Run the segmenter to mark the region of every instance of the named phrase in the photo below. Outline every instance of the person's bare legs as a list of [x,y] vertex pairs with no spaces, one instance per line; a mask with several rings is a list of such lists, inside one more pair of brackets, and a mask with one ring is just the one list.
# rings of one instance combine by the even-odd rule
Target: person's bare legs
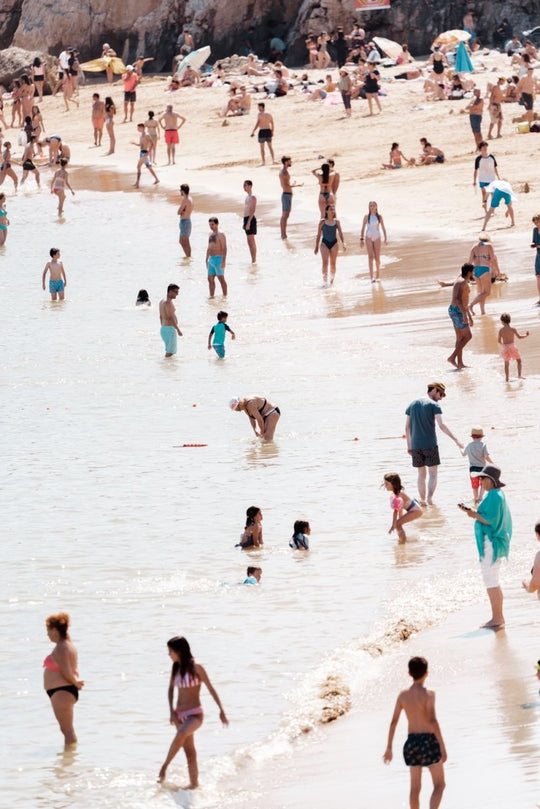
[[63,212],[63,208],[65,200],[65,192],[59,189],[56,193],[57,193],[58,197],[58,215],[61,215]]
[[460,338],[456,346],[456,368],[461,369],[467,367],[463,361],[463,352],[464,348],[468,342],[472,339],[472,333],[469,327],[460,331]]
[[515,224],[514,214],[513,207],[512,203],[508,203],[507,206],[506,216],[510,217],[511,222],[511,226],[512,228]]
[[326,285],[328,281],[328,267],[330,252],[328,248],[325,244],[321,243],[320,248],[321,257],[322,263],[322,269],[323,283]]
[[179,242],[183,250],[186,257],[191,257],[191,247],[189,237],[183,236],[179,236]]
[[265,426],[263,438],[265,441],[269,441],[273,440],[274,435],[276,427],[280,417],[280,413],[275,412],[264,419]]
[[213,275],[208,275],[209,294],[210,298],[213,298],[215,294],[215,276]]
[[489,621],[482,625],[483,628],[489,628],[498,629],[503,628],[505,624],[503,613],[503,594],[501,586],[491,588],[487,588],[487,593],[490,601],[492,616]]
[[417,509],[413,509],[412,511],[406,513],[401,517],[397,520],[396,527],[397,533],[400,541],[404,541],[406,538],[406,534],[403,529],[403,525],[409,522],[411,522],[419,518],[423,515],[422,511]]
[[375,280],[379,280],[380,276],[380,262],[381,240],[380,238],[376,239],[372,239],[368,237],[366,240],[366,246],[368,250],[368,254],[371,249],[376,268]]
[[437,809],[440,805],[445,787],[444,768],[442,761],[438,763],[433,765],[429,768],[433,783],[433,791],[430,798],[429,809]]
[[260,142],[260,143],[261,163],[263,165],[265,165],[265,146],[264,142]]
[[366,94],[366,98],[368,102],[369,114],[369,115],[373,115],[372,99],[371,94]]
[[375,257],[373,242],[371,239],[366,239],[365,243],[368,256],[368,262],[370,278],[372,282],[375,280],[373,276],[373,265]]
[[275,157],[271,141],[269,141],[267,145],[272,159],[272,163],[274,164],[276,163],[275,158]]
[[[290,212],[288,211],[283,211],[280,221],[281,239],[283,240],[287,239],[287,234],[286,232],[287,224]],[[540,283],[539,285],[539,296],[540,294]]]
[[522,361],[520,358],[518,361],[517,359],[517,365],[518,377],[519,379],[523,379],[526,378],[522,376]]
[[417,467],[417,487],[420,499],[420,500],[424,505],[426,501],[426,490],[427,466]]
[[536,275],[537,289],[539,297],[539,299],[538,303],[540,304],[540,275]]
[[54,714],[58,722],[61,731],[64,736],[66,746],[77,743],[77,738],[73,726],[73,708],[76,701],[74,696],[68,692],[64,691],[58,691],[51,697],[51,703]]
[[482,230],[485,230],[488,222],[492,215],[495,209],[490,206],[486,212],[486,213],[482,227]]
[[109,150],[108,155],[113,154],[115,150],[115,145],[116,141],[114,133],[114,125],[115,124],[111,123],[106,124],[107,131],[110,141]]
[[255,236],[253,235],[247,235],[247,239],[248,247],[250,252],[252,263],[255,264],[256,262],[257,249],[256,245]]
[[193,734],[186,738],[184,745],[184,752],[186,756],[189,779],[188,789],[194,789],[198,788],[198,771],[197,754],[194,742],[194,737]]
[[420,805],[419,797],[420,796],[422,773],[422,767],[418,766],[419,767],[410,767],[410,792],[409,799],[410,809],[419,809]]
[[429,505],[433,505],[433,498],[437,484],[438,474],[438,466],[432,466],[427,468],[428,470],[428,481],[427,498],[427,502]]
[[504,361],[505,381],[508,382],[509,380],[509,361]]
[[224,297],[228,296],[227,295],[228,289],[226,280],[224,276],[225,275],[220,275],[216,277],[219,282],[222,290],[222,292]]
[[[160,770],[158,777],[158,781],[162,782],[165,778],[167,769],[170,764],[179,751],[185,744],[189,737],[192,741],[191,753],[194,751],[193,733],[202,725],[203,719],[201,715],[190,717],[182,724],[181,729],[176,735],[171,744],[165,761]],[[196,762],[196,752],[195,754],[195,764]]]
[[329,250],[330,266],[330,285],[333,285],[335,279],[336,269],[336,265],[338,253],[338,245],[337,243]]

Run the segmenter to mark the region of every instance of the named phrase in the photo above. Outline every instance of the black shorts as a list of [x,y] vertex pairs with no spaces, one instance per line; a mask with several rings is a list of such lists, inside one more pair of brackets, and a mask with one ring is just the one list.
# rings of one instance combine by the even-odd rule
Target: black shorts
[[128,92],[124,92],[124,102],[126,103],[130,103],[128,102],[134,103],[136,100],[136,91],[126,91]]
[[411,451],[412,463],[413,467],[420,468],[425,466],[430,467],[440,465],[440,459],[438,447],[436,446],[432,448],[422,449],[414,449]]
[[403,748],[403,754],[406,765],[410,767],[429,767],[441,761],[442,755],[439,743],[436,737],[433,733],[416,733],[409,734]]
[[248,235],[257,235],[257,221],[255,216],[252,216],[251,223],[249,229],[246,229],[246,225],[250,217],[244,217],[243,222],[243,228],[247,236]]
[[520,103],[527,111],[531,111],[533,108],[534,99],[532,94],[526,93],[521,93]]
[[258,142],[260,143],[271,142],[272,140],[273,134],[271,129],[260,129],[258,135]]

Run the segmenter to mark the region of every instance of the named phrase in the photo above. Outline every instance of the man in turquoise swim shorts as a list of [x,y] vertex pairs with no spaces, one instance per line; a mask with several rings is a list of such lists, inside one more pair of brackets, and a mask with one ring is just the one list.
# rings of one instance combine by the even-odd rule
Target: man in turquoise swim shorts
[[217,277],[222,289],[223,295],[227,296],[227,284],[224,275],[226,265],[227,247],[227,243],[225,234],[219,231],[219,221],[217,217],[211,217],[209,220],[210,231],[206,256],[207,272],[210,298],[213,298],[215,293],[215,280]]
[[175,284],[169,284],[167,291],[167,298],[161,300],[159,306],[160,318],[161,326],[160,333],[165,345],[165,357],[170,357],[177,353],[177,335],[182,336],[177,319],[175,307],[173,303],[177,296],[179,291],[179,286]]

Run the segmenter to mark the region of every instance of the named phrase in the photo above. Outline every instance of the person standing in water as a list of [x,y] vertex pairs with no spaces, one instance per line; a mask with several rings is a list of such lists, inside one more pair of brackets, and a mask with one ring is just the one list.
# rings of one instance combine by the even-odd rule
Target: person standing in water
[[251,180],[245,180],[243,184],[243,189],[247,195],[244,204],[243,229],[246,235],[248,246],[250,252],[252,263],[256,263],[257,250],[255,238],[257,231],[257,222],[255,214],[256,210],[257,198],[252,194],[253,184]]
[[266,398],[258,396],[249,396],[247,397],[237,397],[232,399],[229,403],[230,409],[237,412],[244,412],[247,414],[256,437],[269,441],[273,440],[275,430],[281,414],[280,408],[267,400]]
[[227,242],[225,234],[219,231],[219,221],[217,217],[211,217],[209,220],[210,231],[206,256],[207,274],[210,296],[213,299],[215,292],[215,279],[217,278],[221,286],[224,298],[227,295],[228,289],[224,274],[226,265],[227,249]]
[[320,222],[318,228],[314,253],[317,254],[320,247],[322,262],[322,268],[323,282],[324,286],[328,286],[328,265],[330,262],[330,285],[333,285],[335,279],[338,250],[338,236],[341,241],[343,249],[346,250],[340,222],[335,217],[335,204],[327,204],[324,217]]
[[183,250],[186,257],[191,257],[191,248],[190,239],[192,228],[191,216],[194,206],[192,198],[190,196],[190,188],[188,184],[182,184],[180,187],[181,199],[177,214],[180,218],[179,225],[179,242]]
[[304,184],[291,181],[289,170],[292,164],[292,159],[288,156],[281,157],[282,167],[279,176],[282,192],[281,196],[282,210],[282,215],[280,221],[281,237],[282,241],[287,239],[287,223],[292,207],[293,188]]
[[509,380],[509,370],[510,360],[516,360],[517,366],[518,378],[523,380],[522,371],[522,362],[519,350],[515,344],[514,338],[523,339],[529,336],[529,330],[524,334],[520,334],[515,328],[511,326],[511,316],[507,313],[503,313],[500,318],[502,325],[498,334],[498,344],[500,345],[501,355],[504,362],[505,378],[507,383]]
[[179,286],[175,284],[169,284],[167,291],[167,298],[160,301],[159,308],[161,327],[160,332],[165,345],[165,357],[170,357],[177,353],[177,336],[182,336],[177,319],[175,307],[173,303],[177,296],[179,291]]
[[60,164],[61,168],[55,172],[51,182],[51,194],[56,194],[58,197],[58,215],[60,216],[63,212],[63,208],[65,200],[65,188],[67,187],[71,192],[73,196],[75,193],[69,182],[68,174],[66,169],[67,161],[65,158],[60,158]]
[[[376,201],[370,201],[368,205],[368,213],[363,220],[360,238],[360,246],[364,247],[364,233],[365,235],[365,241],[368,257],[369,272],[372,283],[376,282],[380,280],[380,264],[381,236],[380,229],[382,229],[385,245],[387,244],[387,236],[383,218],[379,213]],[[375,262],[376,272],[374,278],[373,271],[373,265]]]
[[433,790],[430,801],[430,809],[439,809],[445,787],[443,763],[448,759],[445,746],[435,710],[435,692],[427,690],[424,684],[428,674],[428,664],[424,657],[414,657],[409,660],[408,671],[414,682],[410,688],[401,692],[397,699],[389,730],[387,746],[383,758],[384,763],[389,764],[393,758],[392,748],[395,731],[402,711],[405,712],[408,722],[408,735],[403,751],[405,763],[410,769],[410,809],[419,809],[419,804],[422,774],[422,767],[428,767],[432,778]]
[[453,285],[452,299],[448,309],[448,314],[452,321],[456,338],[454,350],[446,360],[458,370],[468,367],[463,364],[463,349],[472,338],[471,327],[474,323],[469,304],[470,283],[473,277],[473,264],[466,263],[462,266],[460,275]]
[[47,274],[49,272],[49,291],[51,295],[51,300],[56,301],[57,299],[64,300],[64,292],[67,281],[63,263],[60,259],[60,250],[54,247],[50,249],[50,260],[45,266],[42,277],[42,286],[44,291]]
[[[226,727],[229,723],[219,697],[202,665],[195,662],[188,642],[184,637],[176,636],[167,641],[168,653],[172,661],[172,668],[169,682],[168,693],[170,724],[176,727],[176,735],[170,747],[166,758],[159,772],[158,781],[163,782],[170,764],[182,747],[186,756],[189,778],[187,789],[195,789],[199,787],[197,755],[193,736],[203,723],[203,709],[200,703],[200,691],[202,683],[206,686],[219,709],[219,718]],[[174,708],[174,694],[176,688],[177,694],[177,702]]]
[[79,679],[77,650],[72,642],[68,631],[71,619],[67,613],[59,613],[46,618],[46,624],[47,634],[51,642],[55,644],[54,648],[50,654],[46,656],[43,664],[44,672],[44,687],[50,699],[52,708],[64,738],[66,747],[77,743],[77,738],[73,725],[73,709],[79,697],[79,692],[84,686],[84,681]]
[[6,243],[7,235],[7,230],[10,222],[7,216],[7,211],[5,207],[6,203],[6,196],[4,193],[0,193],[0,246],[2,246]]

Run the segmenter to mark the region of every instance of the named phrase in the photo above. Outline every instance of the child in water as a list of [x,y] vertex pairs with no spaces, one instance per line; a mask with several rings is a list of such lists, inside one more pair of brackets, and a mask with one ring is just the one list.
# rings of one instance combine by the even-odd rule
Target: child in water
[[511,316],[507,313],[503,313],[500,318],[503,325],[498,334],[498,342],[501,347],[501,356],[504,362],[505,378],[507,383],[509,380],[509,366],[510,360],[516,360],[517,364],[518,378],[523,380],[522,371],[522,364],[520,352],[514,342],[514,338],[523,339],[529,336],[529,331],[522,335],[514,328],[510,326],[511,320]]
[[262,568],[253,566],[249,566],[247,569],[246,578],[243,582],[244,585],[250,585],[254,586],[259,585],[262,574]]
[[226,332],[230,333],[233,340],[235,340],[235,334],[227,324],[228,312],[220,311],[217,315],[218,322],[211,328],[208,338],[208,351],[213,347],[219,359],[223,359],[225,356],[225,342]]
[[487,445],[482,441],[484,434],[482,427],[473,427],[471,430],[471,437],[472,441],[463,449],[462,454],[468,458],[469,462],[470,480],[474,498],[475,505],[479,504],[483,495],[483,490],[481,484],[481,478],[473,475],[482,471],[482,470],[487,463],[493,464],[493,462],[488,453]]
[[402,526],[406,523],[422,517],[423,511],[418,501],[408,496],[404,490],[399,475],[395,473],[389,473],[384,475],[383,484],[387,491],[392,492],[390,503],[393,513],[393,517],[392,524],[388,533],[391,534],[395,529],[401,542],[406,541],[406,534]]
[[288,545],[293,549],[309,551],[309,537],[311,532],[309,522],[301,520],[297,520],[294,524],[294,530],[293,535]]

